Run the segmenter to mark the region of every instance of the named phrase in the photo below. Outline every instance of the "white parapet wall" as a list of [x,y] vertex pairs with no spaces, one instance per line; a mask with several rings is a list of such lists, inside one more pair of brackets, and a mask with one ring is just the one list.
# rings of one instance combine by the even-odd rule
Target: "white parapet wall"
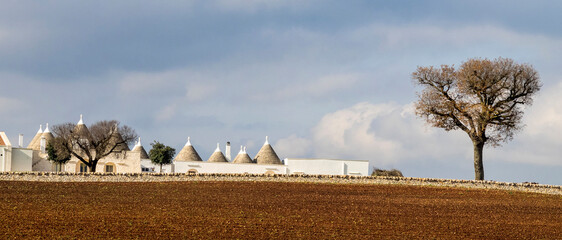
[[21,148],[12,148],[12,156],[11,171],[23,172],[32,171],[32,160],[33,150],[29,149]]
[[175,173],[237,173],[241,174],[245,173],[254,174],[286,174],[287,167],[284,165],[275,165],[253,164],[222,163],[216,162],[207,162],[203,161],[191,162],[178,161],[174,163]]
[[[153,162],[149,159],[141,159],[141,168],[142,172],[147,172],[160,173],[160,165],[152,163]],[[168,164],[166,165],[162,165],[162,173],[174,173],[173,164]]]
[[352,160],[330,159],[321,159],[299,158],[285,158],[284,162],[287,167],[287,174],[309,174],[332,175],[347,175],[368,176],[370,167],[368,160]]

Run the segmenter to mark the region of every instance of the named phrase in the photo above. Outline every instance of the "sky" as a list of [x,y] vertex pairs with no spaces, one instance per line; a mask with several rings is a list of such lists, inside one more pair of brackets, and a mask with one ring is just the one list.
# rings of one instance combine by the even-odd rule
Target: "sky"
[[526,126],[510,141],[497,148],[487,147],[484,152],[484,167],[486,180],[514,182],[533,182],[562,185],[562,67],[562,59],[562,1],[369,1],[294,0],[78,1],[5,1],[0,1],[0,127],[16,143],[18,134],[23,133],[26,146],[42,124],[76,123],[82,113],[87,125],[103,120],[114,119],[135,129],[146,149],[156,140],[180,150],[189,137],[203,159],[209,158],[218,141],[223,148],[226,141],[231,141],[234,154],[240,145],[246,145],[251,156],[255,155],[267,136],[280,158],[328,158],[369,160],[372,167],[401,170],[406,177],[474,179],[472,145],[467,135],[460,131],[447,132],[428,126],[414,114],[413,105],[420,89],[414,85],[410,75],[419,66],[460,65],[469,58],[513,58],[516,62],[531,64],[539,73],[543,86],[532,106],[526,107],[523,122]]

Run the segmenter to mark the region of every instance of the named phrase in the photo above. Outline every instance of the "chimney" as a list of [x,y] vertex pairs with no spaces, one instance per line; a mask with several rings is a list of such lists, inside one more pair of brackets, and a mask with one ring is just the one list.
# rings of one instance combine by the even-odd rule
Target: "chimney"
[[40,143],[40,149],[41,153],[45,153],[46,151],[46,140],[44,136],[41,136]]
[[231,149],[230,142],[227,142],[226,144],[225,157],[227,160],[227,161],[231,162]]
[[23,134],[19,134],[19,148],[23,148]]

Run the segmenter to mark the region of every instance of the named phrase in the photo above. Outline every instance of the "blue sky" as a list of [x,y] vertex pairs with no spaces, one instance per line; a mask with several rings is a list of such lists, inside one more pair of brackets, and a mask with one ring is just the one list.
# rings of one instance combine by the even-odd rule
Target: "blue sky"
[[562,90],[562,19],[559,15],[562,4],[552,1],[322,1],[235,0],[195,1],[4,1],[0,2],[0,107],[0,129],[13,139],[22,132],[28,142],[42,123],[77,122],[80,114],[84,114],[86,124],[107,119],[116,119],[136,129],[147,149],[154,139],[180,150],[189,135],[202,158],[208,158],[218,142],[230,141],[234,147],[247,144],[250,155],[257,153],[267,134],[280,157],[313,157],[367,159],[378,168],[399,168],[406,176],[470,179],[474,177],[471,144],[465,133],[430,128],[412,114],[412,106],[417,94],[409,75],[419,66],[450,64],[459,65],[468,58],[510,57],[518,62],[532,64],[539,72],[544,86],[533,105],[526,110],[525,127],[513,140],[499,148],[486,148],[484,153],[486,179],[502,181],[530,181],[562,185],[562,97],[558,95]]

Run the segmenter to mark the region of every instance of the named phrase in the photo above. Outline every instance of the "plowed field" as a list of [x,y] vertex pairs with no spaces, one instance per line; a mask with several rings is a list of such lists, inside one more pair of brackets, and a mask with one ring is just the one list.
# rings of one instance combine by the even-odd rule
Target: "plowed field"
[[0,181],[0,239],[21,238],[65,239],[84,238],[129,238],[151,239],[155,238],[174,239],[188,238],[297,239],[348,239],[352,238],[367,239],[393,238],[410,239],[562,239],[562,196],[493,190],[385,185],[369,185],[257,182],[170,182],[148,183],[60,183]]

